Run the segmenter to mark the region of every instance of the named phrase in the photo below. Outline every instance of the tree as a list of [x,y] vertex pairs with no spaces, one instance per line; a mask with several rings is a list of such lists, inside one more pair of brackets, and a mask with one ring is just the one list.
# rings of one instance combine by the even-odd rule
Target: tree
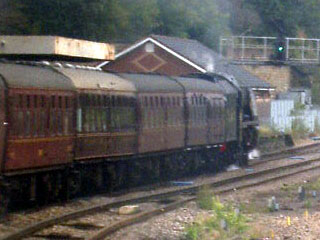
[[218,1],[212,0],[204,0],[200,3],[196,0],[158,0],[159,12],[160,10],[159,26],[155,30],[155,32],[163,35],[168,35],[196,39],[211,47],[218,48],[219,38],[221,36],[229,33],[228,23],[229,15],[220,11]]

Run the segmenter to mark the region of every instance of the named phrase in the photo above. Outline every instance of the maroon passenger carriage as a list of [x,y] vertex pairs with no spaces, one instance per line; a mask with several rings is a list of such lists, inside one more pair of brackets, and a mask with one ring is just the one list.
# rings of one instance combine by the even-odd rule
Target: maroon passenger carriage
[[75,189],[70,190],[74,192],[79,191],[94,191],[98,189],[109,189],[114,187],[113,178],[117,178],[119,182],[125,177],[123,168],[126,168],[122,160],[132,156],[138,153],[137,145],[136,102],[136,88],[132,83],[113,74],[96,71],[88,70],[65,68],[58,68],[57,70],[66,77],[69,78],[77,90],[76,116],[76,138],[74,156],[74,167],[76,174],[73,175],[72,184]]
[[1,88],[0,115],[0,135],[2,139],[0,149],[3,153],[1,160],[0,200],[3,209],[11,196],[12,202],[23,201],[32,199],[45,202],[55,199],[86,192],[111,190],[118,187],[149,183],[158,179],[166,180],[189,174],[195,174],[205,169],[215,170],[239,159],[245,161],[243,157],[256,144],[256,117],[251,105],[253,99],[236,85],[234,81],[215,74],[197,75],[186,77],[174,77],[146,74],[114,74],[72,67],[65,68],[58,64],[42,64],[24,65],[16,63],[0,63]]
[[[74,127],[74,117],[75,89],[71,81],[67,78],[63,76],[54,69],[50,68],[10,63],[0,63],[1,109],[1,160],[0,176],[10,180],[10,192],[12,192],[12,199],[39,199],[43,197],[50,198],[55,198],[63,195],[65,191],[61,191],[60,187],[67,173],[67,167],[73,162],[73,154],[75,134]],[[1,181],[1,192],[0,197],[4,206],[4,199],[9,193],[3,181]]]

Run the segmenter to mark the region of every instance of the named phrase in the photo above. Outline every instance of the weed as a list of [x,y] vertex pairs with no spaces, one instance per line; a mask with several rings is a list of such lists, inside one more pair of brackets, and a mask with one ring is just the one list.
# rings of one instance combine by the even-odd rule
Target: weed
[[314,129],[314,133],[315,135],[319,135],[320,133],[320,122],[318,117],[315,118]]
[[268,236],[269,236],[269,231],[266,227],[261,225],[262,224],[252,224],[247,234],[250,237],[247,239],[263,239]]
[[[230,236],[236,236],[243,233],[247,230],[247,220],[240,212],[235,210],[233,206],[229,203],[224,204],[220,202],[219,198],[214,196],[209,191],[201,190],[198,196],[200,197],[198,201],[199,206],[208,210],[212,211],[212,216],[203,219],[198,221],[192,225],[188,226],[186,233],[187,239],[193,240],[204,239],[229,239]],[[225,227],[222,226],[221,222],[225,222]]]
[[299,118],[295,118],[292,122],[292,135],[294,139],[304,139],[308,137],[310,130],[305,124],[303,120]]
[[197,204],[198,202],[198,206],[202,209],[209,210],[211,210],[212,206],[212,197],[213,195],[211,191],[208,186],[203,186],[198,193],[197,200],[198,198]]
[[269,126],[264,125],[259,127],[259,136],[260,138],[264,137],[268,138],[275,137],[281,135],[280,131],[276,128],[273,126],[275,125]]
[[312,207],[312,202],[308,199],[304,201],[304,208],[309,209]]
[[268,208],[267,208],[264,203],[263,205],[262,202],[259,206],[256,202],[251,202],[247,204],[244,204],[241,206],[240,207],[241,212],[248,214],[261,213],[266,213],[268,212]]
[[309,190],[319,191],[320,189],[320,178],[318,178],[318,179],[307,184],[306,185],[306,189]]

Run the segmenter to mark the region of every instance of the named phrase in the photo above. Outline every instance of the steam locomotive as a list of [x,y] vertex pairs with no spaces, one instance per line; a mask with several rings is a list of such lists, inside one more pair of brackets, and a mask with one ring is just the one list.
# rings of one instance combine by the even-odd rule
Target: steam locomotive
[[241,89],[233,77],[214,74],[193,74],[181,77],[147,74],[111,73],[99,71],[93,68],[66,64],[43,62],[8,62],[2,61],[0,67],[0,213],[5,213],[8,205],[26,201],[48,202],[57,199],[69,198],[84,192],[110,191],[114,189],[197,174],[203,171],[216,171],[232,163],[246,164],[248,152],[256,146],[258,121],[254,103],[254,96],[250,89]]

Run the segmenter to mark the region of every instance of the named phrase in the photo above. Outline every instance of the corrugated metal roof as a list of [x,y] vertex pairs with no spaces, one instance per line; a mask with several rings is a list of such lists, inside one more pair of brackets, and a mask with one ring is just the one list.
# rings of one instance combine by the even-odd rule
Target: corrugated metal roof
[[141,92],[183,92],[183,90],[181,86],[173,80],[166,76],[161,75],[143,74],[137,74],[121,73],[120,76],[133,82],[140,93]]
[[76,88],[83,89],[100,89],[107,90],[128,91],[136,91],[135,86],[131,82],[120,77],[114,74],[96,71],[77,69],[61,68],[57,68],[57,70],[66,76],[71,79]]
[[24,88],[33,88],[48,89],[71,90],[76,90],[72,82],[72,81],[58,72],[54,69],[50,67],[25,65],[9,63],[0,63],[0,73],[5,79],[9,87]]
[[217,73],[226,73],[232,75],[236,78],[239,83],[241,87],[262,88],[273,88],[269,83],[263,81],[257,77],[251,74],[240,66],[236,65],[228,64],[226,60],[218,54],[211,49],[196,40],[178,38],[174,37],[163,36],[157,35],[151,35],[151,39],[152,38],[157,41],[181,55],[199,66],[210,71],[210,69]]

